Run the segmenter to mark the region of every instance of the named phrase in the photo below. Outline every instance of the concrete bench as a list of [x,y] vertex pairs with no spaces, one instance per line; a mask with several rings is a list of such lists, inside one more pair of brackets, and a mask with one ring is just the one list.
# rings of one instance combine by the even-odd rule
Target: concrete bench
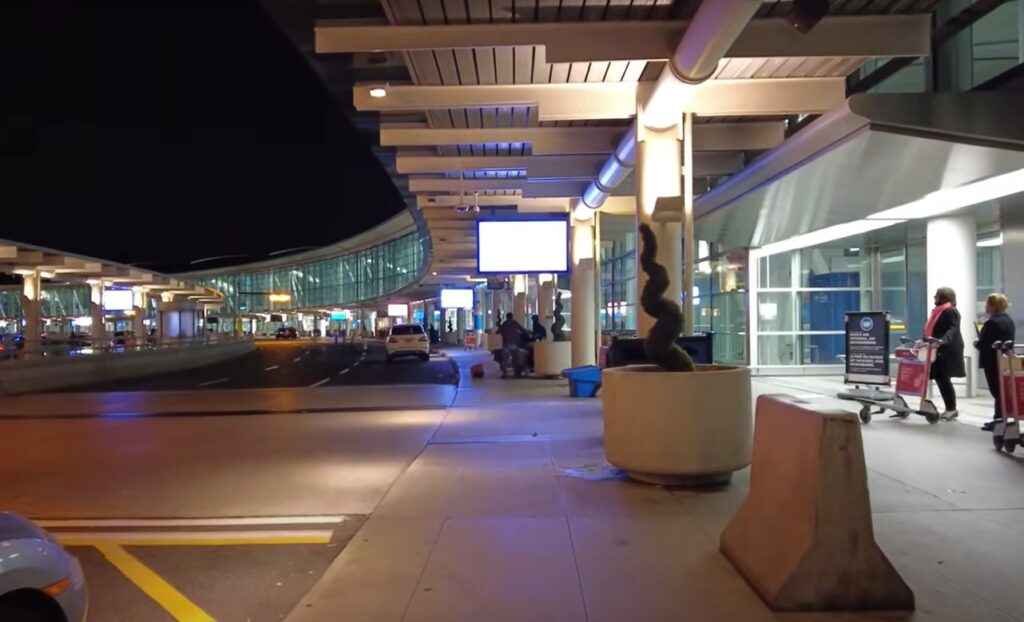
[[855,414],[846,412],[819,412],[804,407],[783,396],[762,396],[757,399],[750,489],[750,493],[721,536],[721,550],[773,611],[913,610],[913,593],[874,540],[860,423]]

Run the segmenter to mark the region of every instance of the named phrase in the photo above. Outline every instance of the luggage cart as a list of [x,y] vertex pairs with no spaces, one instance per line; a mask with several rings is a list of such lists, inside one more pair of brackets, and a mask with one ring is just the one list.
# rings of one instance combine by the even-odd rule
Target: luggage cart
[[[866,391],[858,386],[853,390],[840,392],[837,397],[858,402],[862,406],[858,414],[861,421],[866,424],[870,422],[874,414],[882,414],[887,410],[894,411],[890,418],[905,419],[912,414],[923,415],[930,424],[936,424],[940,419],[940,414],[931,399],[927,398],[931,365],[935,358],[939,340],[927,337],[924,341],[915,343],[903,338],[903,347],[897,348],[894,354],[897,359],[897,374],[895,392],[889,393],[874,389]],[[908,404],[904,396],[919,398],[918,408],[913,408]]]
[[1024,357],[1015,353],[1015,344],[1011,341],[993,343],[993,348],[998,352],[999,362],[1000,398],[1002,403],[1003,418],[993,426],[993,444],[996,450],[1001,450],[1012,454],[1021,443],[1020,419],[1023,413],[1021,407],[1024,400]]

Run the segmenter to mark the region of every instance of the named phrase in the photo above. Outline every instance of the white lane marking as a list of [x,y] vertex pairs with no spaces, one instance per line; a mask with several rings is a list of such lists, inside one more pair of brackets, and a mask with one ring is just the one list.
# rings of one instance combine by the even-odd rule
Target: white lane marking
[[272,365],[274,366],[267,367],[266,366],[265,371],[271,371],[276,369],[280,366],[276,365]]
[[338,373],[338,375],[343,375],[351,371],[351,368],[345,368]]
[[230,379],[225,377],[226,378],[222,378],[214,380],[201,383],[197,386],[203,387],[222,383],[227,381]]
[[333,530],[318,530],[305,529],[301,530],[260,530],[202,531],[120,531],[98,532],[94,531],[72,532],[55,532],[59,540],[118,541],[142,540],[149,541],[201,541],[205,540],[216,541],[238,538],[253,539],[304,538],[330,538],[333,534]]
[[309,524],[339,524],[345,521],[347,517],[340,515],[300,515],[298,516],[278,516],[211,518],[130,519],[65,519],[39,520],[33,521],[44,528],[128,528],[151,527],[193,527],[290,525]]
[[328,377],[321,380],[308,386],[307,388],[314,388],[324,384],[328,382],[332,378]]
[[299,357],[295,357],[292,362],[296,362],[300,361],[302,357],[300,355]]

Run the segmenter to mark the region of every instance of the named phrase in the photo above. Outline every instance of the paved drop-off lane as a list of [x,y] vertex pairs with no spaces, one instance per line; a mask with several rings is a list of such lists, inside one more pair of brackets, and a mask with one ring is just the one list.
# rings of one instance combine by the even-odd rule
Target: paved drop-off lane
[[449,361],[441,357],[433,357],[428,363],[414,359],[400,359],[391,364],[385,362],[383,346],[376,343],[365,346],[360,343],[340,344],[318,341],[298,340],[294,341],[260,341],[256,350],[243,356],[210,366],[179,372],[134,379],[99,383],[68,389],[64,392],[219,390],[286,387],[320,387],[361,385],[452,384],[455,380],[454,369]]

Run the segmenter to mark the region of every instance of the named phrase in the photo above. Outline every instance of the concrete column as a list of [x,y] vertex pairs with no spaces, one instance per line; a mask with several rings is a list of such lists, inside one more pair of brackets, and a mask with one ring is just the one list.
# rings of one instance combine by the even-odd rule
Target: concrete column
[[101,341],[105,338],[105,329],[103,307],[102,308],[104,286],[102,282],[90,283],[90,300],[91,334],[93,341],[93,346],[98,347],[102,345]]
[[973,324],[978,317],[978,306],[976,302],[976,277],[977,237],[975,216],[971,213],[966,215],[951,216],[932,219],[927,223],[926,240],[927,283],[929,299],[939,287],[952,287],[956,293],[959,311],[962,317],[961,331],[965,345],[965,354],[973,358],[966,372],[976,378],[977,354],[971,345],[977,337]]
[[550,275],[546,275],[547,279],[541,282],[539,287],[538,302],[538,313],[540,322],[544,327],[551,339],[551,328],[553,321],[554,283]]
[[594,278],[595,250],[593,220],[584,222],[574,221],[572,231],[572,262],[570,278],[571,300],[570,324],[571,334],[572,366],[576,366],[596,364],[595,328],[597,317],[597,311],[595,307],[595,287]]
[[502,305],[503,291],[491,291],[491,315],[489,324],[485,327],[494,330],[499,323],[503,320],[502,314],[503,310]]
[[464,343],[466,328],[466,310],[462,309],[456,309],[456,331],[455,340],[457,345]]
[[[474,289],[474,321],[471,329],[475,332],[479,332],[487,327],[486,318],[486,290]],[[477,341],[478,345],[480,341],[478,337]]]
[[527,277],[524,275],[516,275],[513,280],[514,301],[513,311],[516,321],[525,326],[526,322],[526,289]]
[[1003,236],[1002,257],[1003,292],[1008,296],[1012,304],[1008,312],[1018,328],[1017,342],[1024,342],[1024,272],[1021,268],[1024,264],[1024,193],[1000,199],[1001,224]]
[[446,309],[440,308],[439,304],[440,316],[438,329],[440,341],[443,345],[448,343],[447,317]]
[[684,200],[682,226],[683,239],[682,248],[682,293],[681,308],[684,315],[684,327],[683,334],[689,336],[694,334],[696,310],[694,295],[694,283],[696,244],[694,233],[694,187],[692,171],[694,167],[693,146],[693,114],[688,112],[684,114],[683,151],[683,162],[685,174],[682,179],[682,188]]
[[[640,224],[650,224],[657,238],[658,246],[657,261],[665,267],[671,284],[663,296],[680,304],[682,288],[682,224],[678,222],[655,223],[652,217],[658,199],[662,197],[678,197],[682,195],[682,154],[679,125],[662,131],[643,127],[642,118],[638,118],[637,165],[635,174],[637,191],[637,229]],[[645,337],[656,320],[637,306],[637,336]],[[638,239],[636,285],[639,299],[647,280],[646,274],[640,269],[639,256],[641,244]]]
[[132,320],[133,330],[138,344],[145,344],[146,332],[144,322],[148,308],[148,297],[146,292],[142,287],[133,288],[133,313]]
[[36,270],[23,275],[23,287],[20,302],[25,323],[23,335],[25,351],[30,352],[37,352],[41,346],[42,315],[40,302],[41,296],[41,278]]

